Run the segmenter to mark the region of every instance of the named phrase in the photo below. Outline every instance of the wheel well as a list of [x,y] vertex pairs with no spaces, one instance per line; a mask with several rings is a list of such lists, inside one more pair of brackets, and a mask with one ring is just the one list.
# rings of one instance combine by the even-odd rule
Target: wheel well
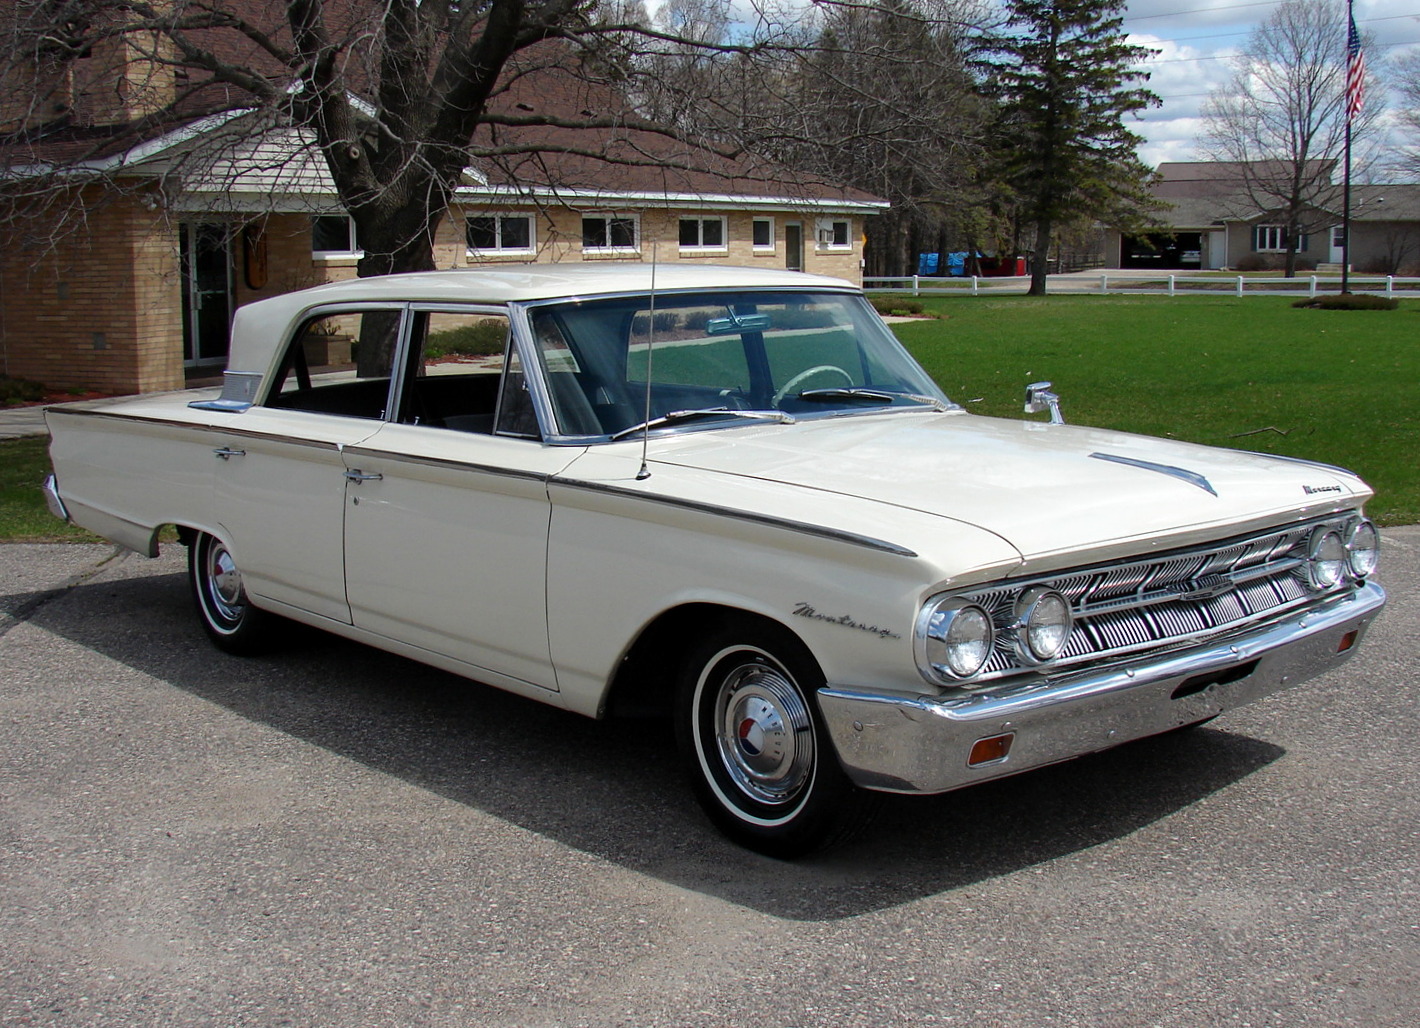
[[664,612],[644,628],[621,661],[603,706],[603,713],[609,717],[669,717],[675,690],[674,681],[689,638],[732,624],[755,625],[782,637],[784,645],[796,648],[809,660],[815,659],[800,638],[787,627],[771,618],[737,608],[707,603],[696,603],[673,608]]

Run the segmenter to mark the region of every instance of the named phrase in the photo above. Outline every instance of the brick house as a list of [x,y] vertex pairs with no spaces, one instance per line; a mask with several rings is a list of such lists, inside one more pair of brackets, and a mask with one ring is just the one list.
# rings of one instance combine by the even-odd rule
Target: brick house
[[[216,374],[224,362],[232,313],[240,305],[278,293],[352,276],[363,251],[310,136],[289,127],[253,131],[242,111],[210,111],[152,131],[139,142],[105,148],[104,131],[133,125],[172,97],[171,68],[156,67],[119,43],[83,82],[10,82],[11,110],[0,110],[7,188],[23,191],[31,168],[53,169],[72,159],[76,183],[64,199],[0,228],[0,372],[61,388],[81,387],[115,393],[160,391]],[[632,150],[640,160],[609,164],[586,157],[586,144],[517,164],[469,168],[435,236],[435,264],[442,269],[533,262],[629,261],[696,262],[782,267],[861,280],[863,220],[888,206],[873,196],[803,179],[784,169],[757,169],[687,151],[684,145],[620,132],[605,139],[605,151]],[[557,81],[555,70],[519,83],[502,102],[530,111],[540,104],[588,114],[587,105],[610,101]],[[30,90],[15,111],[15,87]],[[554,145],[561,129],[542,129]],[[65,225],[47,219],[67,209]]]
[[[1111,229],[1106,233],[1106,267],[1155,269],[1182,272],[1219,269],[1256,270],[1280,267],[1288,246],[1287,231],[1281,212],[1259,209],[1239,186],[1236,168],[1223,162],[1161,163],[1152,192],[1169,206],[1158,213],[1161,228],[1133,236]],[[1420,270],[1420,184],[1371,185],[1353,185],[1349,265],[1358,273],[1414,273]],[[1300,270],[1342,261],[1340,187],[1336,185],[1306,219],[1316,227],[1297,240]],[[1336,162],[1319,162],[1317,174],[1330,179]]]

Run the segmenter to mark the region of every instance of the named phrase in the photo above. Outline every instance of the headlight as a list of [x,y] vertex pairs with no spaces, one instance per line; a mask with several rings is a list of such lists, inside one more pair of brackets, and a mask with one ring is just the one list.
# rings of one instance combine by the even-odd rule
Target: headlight
[[1345,542],[1351,574],[1358,579],[1363,579],[1374,573],[1378,565],[1380,542],[1378,531],[1371,521],[1363,519],[1355,524],[1351,529]]
[[1018,648],[1021,657],[1030,664],[1053,660],[1064,648],[1069,638],[1073,622],[1068,601],[1058,592],[1047,588],[1037,587],[1028,590],[1018,598],[1015,608]]
[[994,646],[995,630],[990,616],[982,607],[959,598],[945,598],[929,609],[926,628],[925,648],[928,661],[936,668],[960,679],[970,678],[980,671],[991,655]]
[[1331,589],[1341,582],[1348,565],[1348,550],[1339,532],[1333,529],[1319,528],[1313,532],[1309,542],[1308,557],[1308,573],[1312,586],[1319,591]]

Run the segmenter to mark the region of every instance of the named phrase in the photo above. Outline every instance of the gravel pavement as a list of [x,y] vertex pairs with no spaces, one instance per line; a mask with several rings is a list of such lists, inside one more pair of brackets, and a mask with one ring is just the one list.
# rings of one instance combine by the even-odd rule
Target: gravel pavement
[[103,546],[0,545],[0,1026],[630,1026],[910,1026],[1150,1028],[1420,1025],[1420,693],[1416,676],[1420,527],[1387,530],[1382,577],[1392,600],[1358,658],[1329,676],[1196,729],[943,797],[891,800],[867,836],[825,857],[791,865],[748,854],[719,838],[694,808],[658,725],[595,723],[312,631],[298,630],[280,652],[257,660],[228,657],[207,645],[189,608],[181,546],[152,561]]

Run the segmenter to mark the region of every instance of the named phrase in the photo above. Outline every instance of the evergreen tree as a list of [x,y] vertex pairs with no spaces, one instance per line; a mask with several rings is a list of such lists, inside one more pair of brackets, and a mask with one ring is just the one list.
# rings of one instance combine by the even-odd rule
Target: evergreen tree
[[1133,68],[1154,51],[1127,43],[1121,28],[1125,0],[1011,0],[1005,32],[985,40],[986,72],[985,91],[999,102],[997,174],[1013,194],[1022,229],[1035,240],[1030,295],[1044,295],[1050,248],[1062,225],[1098,219],[1127,225],[1156,204],[1146,189],[1152,172],[1138,160],[1136,150],[1142,139],[1124,125],[1127,116],[1159,104],[1158,98],[1141,85],[1149,76]]

